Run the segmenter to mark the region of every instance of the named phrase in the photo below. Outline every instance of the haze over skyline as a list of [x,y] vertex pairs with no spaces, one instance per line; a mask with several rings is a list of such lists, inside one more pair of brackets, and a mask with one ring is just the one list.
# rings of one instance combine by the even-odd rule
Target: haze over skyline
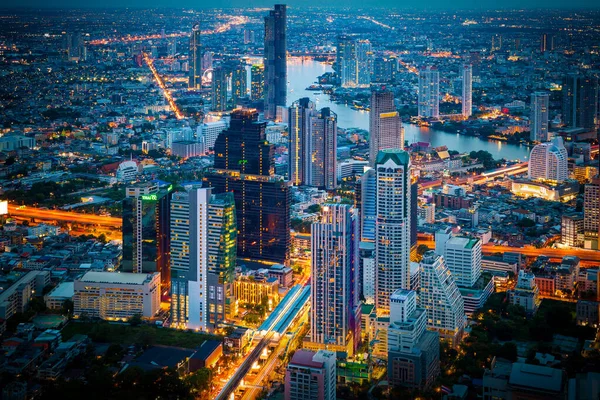
[[[474,2],[470,0],[457,0],[450,2],[442,0],[432,0],[425,2],[410,0],[373,0],[366,2],[358,0],[331,0],[323,5],[303,0],[282,2],[291,7],[310,7],[319,6],[365,8],[406,8],[429,9],[472,9],[476,10],[487,9],[533,9],[538,8],[553,9],[576,9],[580,8],[593,9],[600,9],[600,2],[593,0],[575,0],[567,2],[559,0],[511,0]],[[267,0],[256,0],[249,2],[241,0],[219,0],[211,2],[202,2],[187,0],[174,2],[166,0],[101,0],[93,3],[76,0],[56,0],[49,2],[41,0],[8,0],[2,5],[6,8],[126,8],[152,8],[156,7],[179,8],[193,8],[197,9],[270,7],[274,2]]]

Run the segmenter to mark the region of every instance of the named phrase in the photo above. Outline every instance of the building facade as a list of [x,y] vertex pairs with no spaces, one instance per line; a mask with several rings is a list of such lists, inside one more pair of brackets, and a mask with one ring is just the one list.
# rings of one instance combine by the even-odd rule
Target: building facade
[[236,109],[232,112],[230,127],[220,134],[215,144],[215,157],[214,168],[205,173],[204,182],[214,188],[214,193],[233,192],[235,202],[238,233],[238,243],[237,248],[238,258],[248,261],[264,261],[286,264],[289,258],[290,239],[290,206],[291,200],[290,183],[274,173],[274,146],[266,141],[265,132],[266,122],[259,122],[257,110]]
[[535,146],[530,153],[530,158],[528,166],[528,177],[532,180],[548,180],[560,183],[569,178],[568,167],[568,154],[561,137],[554,137],[551,142],[541,143]]
[[465,64],[462,68],[462,116],[465,118],[469,118],[472,114],[472,64]]
[[316,353],[304,350],[297,350],[294,354],[286,369],[285,380],[285,387],[284,400],[305,400],[309,399],[322,400],[336,400],[336,357],[334,352],[324,350],[320,350]]
[[173,194],[171,206],[171,316],[173,325],[180,328],[207,330],[212,329],[229,316],[233,303],[232,287],[236,262],[237,231],[234,199],[231,193],[212,195],[212,188],[192,188],[186,192],[177,192]]
[[386,89],[372,89],[371,96],[371,108],[369,118],[369,159],[370,165],[374,165],[379,151],[387,149],[404,149],[404,132],[399,114],[396,109],[394,101],[394,96],[392,92]]
[[167,189],[160,189],[157,184],[149,182],[127,187],[126,192],[126,197],[123,201],[122,225],[123,241],[123,254],[121,268],[124,272],[145,273],[159,272],[161,277],[161,283],[165,289],[168,289],[170,280],[170,262],[169,221],[171,192]]
[[530,128],[530,140],[536,142],[546,142],[550,140],[548,128],[549,94],[544,92],[536,92],[531,95],[531,105]]
[[360,338],[359,330],[360,323],[357,286],[358,256],[358,231],[357,210],[348,205],[336,204],[326,204],[322,210],[321,220],[311,226],[312,281],[311,286],[311,309],[310,318],[311,322],[310,341],[323,346],[332,345],[353,355]]
[[277,3],[265,18],[264,47],[264,115],[266,119],[274,119],[276,115],[277,106],[286,106],[287,79],[287,64],[286,59],[287,55],[286,28],[287,17],[286,16],[286,5]]
[[194,24],[191,33],[189,47],[189,88],[198,89],[202,87],[202,74],[203,76],[202,63],[203,55],[201,41],[201,30],[199,24]]
[[385,315],[389,313],[389,297],[396,289],[410,289],[410,256],[411,240],[410,236],[411,218],[411,198],[410,191],[411,185],[410,176],[411,164],[409,154],[403,150],[393,149],[379,151],[376,162],[377,190],[376,236],[375,253],[376,281],[376,306],[378,315]]
[[428,66],[426,67],[422,67],[419,71],[419,82],[418,105],[418,116],[426,118],[439,118],[439,72],[435,66]]
[[464,302],[453,276],[446,265],[443,257],[432,251],[425,253],[420,264],[421,272],[421,285],[418,306],[427,310],[427,329],[438,331],[441,339],[447,341],[455,348],[461,340],[464,332],[465,322]]
[[151,319],[160,310],[161,278],[159,273],[134,273],[97,272],[93,271],[87,273],[74,281],[74,294],[73,299],[74,307],[73,314],[76,319],[84,316],[108,320],[120,320],[124,321],[136,315]]

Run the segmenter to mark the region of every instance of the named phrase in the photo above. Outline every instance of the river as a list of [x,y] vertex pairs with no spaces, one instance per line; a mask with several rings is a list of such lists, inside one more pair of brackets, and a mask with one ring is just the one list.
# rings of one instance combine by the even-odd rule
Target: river
[[[369,112],[355,110],[347,105],[334,103],[329,100],[329,96],[323,94],[315,95],[314,91],[305,90],[307,87],[316,82],[316,78],[326,72],[331,70],[331,66],[312,60],[291,59],[288,63],[288,90],[287,97],[288,105],[299,98],[306,97],[316,100],[318,108],[328,107],[338,115],[338,126],[344,128],[352,128],[369,129]],[[508,160],[527,160],[530,149],[524,146],[498,141],[486,141],[475,137],[449,133],[424,127],[420,127],[404,122],[405,138],[409,143],[418,142],[430,142],[434,147],[445,145],[451,150],[466,152],[481,150],[489,151],[496,159],[504,158]]]

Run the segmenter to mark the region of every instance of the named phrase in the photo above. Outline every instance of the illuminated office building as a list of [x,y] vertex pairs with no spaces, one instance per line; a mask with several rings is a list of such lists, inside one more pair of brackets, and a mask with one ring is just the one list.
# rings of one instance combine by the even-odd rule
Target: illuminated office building
[[528,165],[528,177],[532,180],[547,180],[554,181],[558,183],[565,181],[569,177],[568,166],[568,154],[561,137],[554,137],[551,142],[541,143],[537,145],[531,150]]
[[464,64],[462,68],[462,114],[464,118],[469,118],[472,114],[472,65],[468,64]]
[[380,150],[389,149],[402,149],[404,146],[404,131],[402,125],[401,119],[394,103],[394,96],[392,92],[384,88],[378,88],[371,91],[371,109],[369,119],[369,159],[370,165],[374,165],[375,161]]
[[411,239],[410,235],[411,219],[411,181],[410,176],[411,164],[409,154],[403,150],[395,149],[381,150],[377,157],[375,169],[377,176],[377,200],[375,256],[376,278],[376,307],[379,315],[389,314],[390,295],[397,289],[410,289],[410,259]]
[[174,326],[181,328],[207,330],[213,329],[228,317],[233,306],[232,287],[236,262],[236,244],[237,234],[233,194],[227,193],[212,195],[212,188],[191,188],[188,192],[174,192],[171,203],[170,229],[171,243],[171,315]]
[[221,112],[227,110],[227,90],[229,73],[224,66],[218,65],[213,68],[212,76],[211,91],[211,99],[212,101],[211,110]]
[[143,273],[159,272],[161,276],[161,283],[164,289],[168,289],[170,280],[169,265],[169,256],[170,252],[169,241],[169,225],[170,203],[171,194],[168,189],[160,189],[156,183],[149,182],[135,185],[126,188],[126,197],[123,201],[122,225],[123,243],[123,254],[121,269],[126,272]]
[[263,99],[264,95],[264,67],[261,65],[253,65],[251,68],[251,100],[258,100]]
[[312,224],[311,229],[312,278],[311,289],[311,301],[312,309],[310,315],[311,324],[310,339],[311,345],[326,347],[354,354],[359,340],[360,314],[358,302],[357,272],[358,274],[358,221],[357,210],[348,205],[338,204],[327,204],[323,207],[320,221]]
[[234,105],[239,99],[247,97],[247,72],[245,64],[241,63],[233,67],[232,76],[232,98]]
[[264,95],[265,105],[264,115],[266,119],[274,119],[276,116],[277,106],[286,106],[287,83],[287,64],[286,59],[287,55],[286,30],[286,5],[280,4],[276,4],[273,10],[269,10],[269,15],[265,17],[264,50]]
[[530,137],[531,141],[540,142],[546,142],[550,140],[548,124],[549,94],[544,92],[536,92],[531,95],[531,105],[530,128]]
[[201,30],[199,24],[195,24],[192,29],[190,38],[189,61],[189,88],[201,88],[202,82],[202,59],[203,57],[201,41]]
[[266,122],[258,122],[258,111],[251,109],[237,109],[232,112],[229,128],[221,133],[215,143],[215,155],[214,168],[208,171],[203,178],[206,184],[214,188],[214,193],[233,192],[235,201],[238,231],[238,258],[250,261],[272,262],[286,264],[289,258],[290,239],[290,206],[291,200],[290,183],[274,173],[274,146],[267,142],[265,134]]
[[437,68],[433,66],[428,66],[420,69],[419,74],[418,112],[418,117],[435,118],[439,118],[439,72]]

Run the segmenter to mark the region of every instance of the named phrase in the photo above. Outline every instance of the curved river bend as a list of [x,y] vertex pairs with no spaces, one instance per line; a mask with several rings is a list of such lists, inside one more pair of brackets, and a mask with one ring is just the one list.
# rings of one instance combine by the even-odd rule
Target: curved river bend
[[[318,76],[331,70],[331,66],[312,60],[291,59],[288,63],[288,90],[287,97],[288,105],[299,98],[308,97],[316,101],[318,108],[328,107],[338,115],[338,126],[345,128],[354,128],[369,130],[369,112],[355,110],[347,105],[334,103],[329,100],[329,96],[323,94],[315,95],[315,91],[309,91],[305,89],[315,82]],[[496,159],[503,158],[510,160],[527,160],[530,149],[524,146],[498,141],[490,141],[482,140],[477,137],[467,136],[449,133],[415,125],[404,123],[405,139],[410,143],[421,141],[431,143],[433,147],[445,145],[451,150],[466,152],[484,150],[492,154]]]

